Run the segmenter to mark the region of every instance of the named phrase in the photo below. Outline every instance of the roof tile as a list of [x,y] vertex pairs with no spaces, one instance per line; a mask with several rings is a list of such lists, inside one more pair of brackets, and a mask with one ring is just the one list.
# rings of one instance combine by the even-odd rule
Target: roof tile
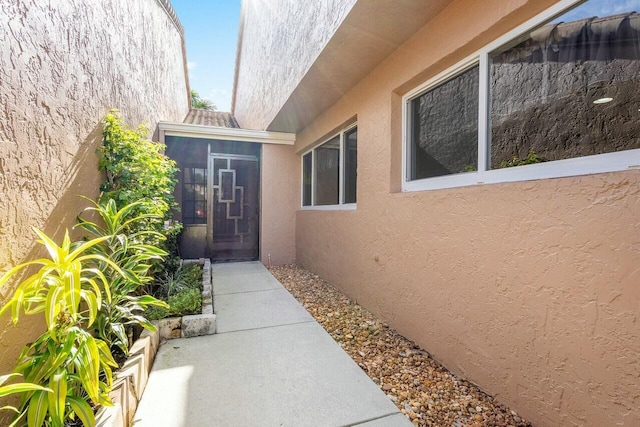
[[230,128],[240,128],[234,116],[229,112],[222,112],[199,109],[192,109],[187,115],[182,123],[189,124]]

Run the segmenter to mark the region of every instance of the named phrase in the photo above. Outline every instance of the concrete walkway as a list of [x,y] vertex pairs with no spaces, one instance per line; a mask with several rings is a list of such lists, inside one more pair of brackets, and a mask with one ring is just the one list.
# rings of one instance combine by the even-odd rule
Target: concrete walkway
[[184,426],[252,427],[257,426],[341,426],[392,427],[413,425],[398,410],[384,393],[375,385],[330,336],[259,262],[213,264],[214,309],[217,316],[217,334],[204,337],[171,340],[160,348],[134,421],[135,427]]

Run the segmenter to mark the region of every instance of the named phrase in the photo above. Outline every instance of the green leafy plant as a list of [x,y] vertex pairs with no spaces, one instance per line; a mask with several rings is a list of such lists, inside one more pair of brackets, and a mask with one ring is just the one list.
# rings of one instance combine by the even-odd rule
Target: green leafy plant
[[[178,209],[173,193],[175,187],[177,170],[175,162],[163,154],[165,145],[147,140],[149,129],[141,125],[135,130],[130,129],[123,123],[117,110],[111,110],[104,118],[103,145],[100,149],[99,169],[105,171],[106,179],[101,186],[102,194],[97,202],[105,203],[113,198],[118,208],[139,202],[131,215],[136,216],[150,214],[141,221],[130,222],[125,233],[132,234],[142,231],[156,231],[145,236],[145,242],[158,247],[171,254],[166,265],[159,260],[152,261],[151,274],[160,277],[166,270],[173,271],[177,266],[177,246],[171,247],[172,243],[177,243],[177,237],[182,228],[180,223],[172,221],[172,209]],[[145,284],[143,288],[148,292],[152,291]]]
[[154,320],[172,316],[180,316],[200,313],[202,308],[202,269],[200,265],[196,264],[187,264],[180,267],[175,273],[166,275],[164,279],[159,282],[158,289],[162,296],[168,303],[168,307],[153,307],[147,311],[147,317]]
[[106,343],[90,334],[85,328],[91,326],[96,319],[102,303],[101,289],[108,289],[108,281],[102,272],[92,267],[96,262],[108,264],[115,269],[120,269],[106,258],[89,250],[107,240],[107,236],[84,242],[72,243],[67,231],[60,247],[40,230],[34,229],[48,253],[49,257],[26,262],[11,269],[0,280],[0,287],[13,279],[19,280],[23,271],[38,268],[36,272],[19,282],[11,298],[0,311],[0,315],[10,310],[14,325],[18,323],[21,311],[28,315],[43,314],[47,329],[35,342],[23,348],[13,372],[22,375],[27,382],[45,387],[49,390],[25,390],[21,392],[17,416],[12,425],[26,421],[29,426],[40,426],[44,424],[59,427],[63,426],[65,420],[78,418],[86,425],[95,425],[92,408],[88,401],[107,406],[111,405],[108,393],[112,383],[112,368],[117,366]]
[[192,108],[197,109],[201,109],[213,111],[217,109],[216,105],[211,101],[201,98],[199,94],[195,90],[191,90],[190,93],[191,98]]
[[[139,292],[140,287],[152,280],[149,271],[153,260],[162,260],[168,253],[157,247],[143,242],[150,240],[162,240],[163,236],[153,230],[141,229],[136,225],[152,218],[157,218],[156,214],[136,214],[144,202],[135,202],[118,209],[114,200],[110,199],[104,203],[96,203],[84,211],[97,213],[102,220],[101,224],[78,217],[78,225],[95,237],[101,239],[100,243],[92,247],[92,251],[100,256],[95,267],[105,275],[110,286],[102,291],[102,305],[97,314],[95,325],[96,335],[113,347],[117,347],[127,356],[129,348],[128,329],[136,324],[153,331],[157,330],[142,314],[150,306],[167,306],[164,302],[153,297]],[[140,230],[128,234],[126,230]]]
[[181,266],[173,273],[169,273],[164,276],[164,278],[158,281],[158,292],[160,297],[167,298],[177,293],[187,289],[201,289],[202,285],[202,268],[197,264],[186,264]]
[[169,306],[165,307],[153,307],[147,311],[147,318],[154,320],[161,319],[167,317],[181,316],[201,313],[202,309],[202,294],[200,290],[196,289],[183,289],[183,290],[169,297],[167,302]]
[[500,162],[500,168],[506,168],[539,163],[546,162],[547,160],[541,157],[536,153],[532,150],[527,156],[528,157],[521,158],[514,156],[510,159],[508,161],[504,161]]
[[[20,374],[15,373],[12,374],[0,376],[0,398],[2,398],[14,394],[36,391],[51,392],[52,390],[42,386],[36,384],[28,383],[15,383],[6,385],[2,385],[13,377],[21,377]],[[11,410],[19,414],[19,410],[12,406],[5,406],[0,408],[0,410]]]
[[[141,125],[135,130],[127,129],[116,110],[111,110],[106,116],[104,120],[103,145],[100,150],[99,169],[105,172],[106,180],[101,186],[102,193],[98,201],[104,203],[111,199],[115,201],[118,208],[137,202],[133,215],[150,214],[144,221],[137,221],[130,224],[131,231],[135,232],[145,229],[165,234],[164,221],[171,218],[171,209],[177,207],[173,194],[176,181],[175,175],[177,171],[175,162],[164,155],[164,144],[147,140],[149,129]],[[148,243],[159,245],[163,241],[156,235],[148,235]]]

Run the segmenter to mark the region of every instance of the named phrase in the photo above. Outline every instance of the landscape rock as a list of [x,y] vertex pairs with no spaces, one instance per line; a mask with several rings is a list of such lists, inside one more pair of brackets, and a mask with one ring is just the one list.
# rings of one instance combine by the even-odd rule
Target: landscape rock
[[403,337],[390,327],[317,276],[296,266],[273,267],[270,271],[324,328],[374,382],[379,385],[400,411],[418,426],[531,426],[528,422],[505,406],[493,402],[493,398],[471,383],[452,374],[415,343]]

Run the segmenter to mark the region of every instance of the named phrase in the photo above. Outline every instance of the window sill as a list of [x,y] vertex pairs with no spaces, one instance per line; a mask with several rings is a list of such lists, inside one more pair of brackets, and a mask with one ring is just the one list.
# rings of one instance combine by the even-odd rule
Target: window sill
[[402,191],[407,192],[443,189],[478,185],[525,181],[586,175],[640,169],[640,149],[629,150],[556,161],[494,170],[465,173],[403,182]]
[[354,204],[331,205],[306,206],[301,206],[299,210],[308,211],[318,210],[325,211],[355,211],[358,204],[352,203]]

